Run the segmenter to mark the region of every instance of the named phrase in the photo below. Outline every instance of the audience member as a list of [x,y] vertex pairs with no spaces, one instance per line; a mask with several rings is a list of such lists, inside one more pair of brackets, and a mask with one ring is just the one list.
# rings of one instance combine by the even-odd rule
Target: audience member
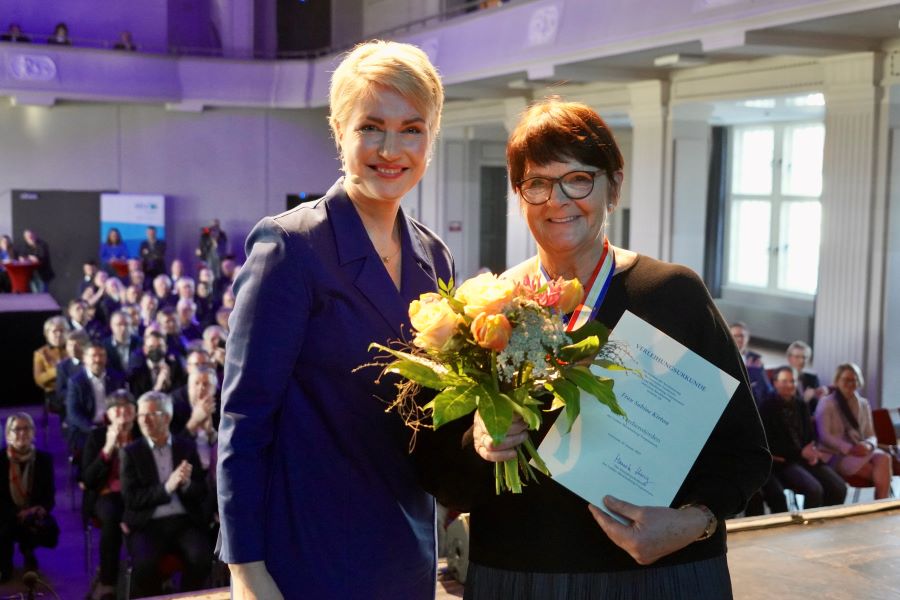
[[153,294],[157,302],[157,309],[159,310],[167,306],[173,306],[177,300],[172,294],[172,281],[167,274],[162,274],[155,277],[153,281]]
[[31,286],[33,292],[38,293],[45,292],[49,283],[55,276],[51,263],[50,251],[47,242],[42,239],[31,229],[25,229],[23,232],[24,244],[20,254],[29,260],[36,262],[38,266],[32,279]]
[[68,384],[66,400],[66,421],[68,425],[68,440],[70,449],[76,453],[80,452],[90,431],[94,426],[103,424],[106,407],[106,396],[116,390],[126,387],[125,377],[120,373],[107,368],[107,354],[103,345],[94,342],[85,349],[83,356],[84,368],[75,374]]
[[201,462],[206,470],[210,463],[210,448],[216,443],[219,418],[219,404],[217,396],[218,379],[214,368],[209,364],[197,366],[191,370],[186,385],[174,391],[172,395],[173,405],[173,419],[170,427],[173,434],[186,433],[197,441]]
[[167,349],[167,357],[174,361],[180,362],[183,361],[186,355],[186,343],[182,338],[175,307],[168,306],[160,309],[157,313],[157,321],[160,330],[165,337]]
[[122,31],[120,34],[119,41],[114,44],[113,48],[117,50],[132,51],[138,50],[136,46],[133,41],[132,34],[128,31]]
[[203,328],[209,325],[215,320],[215,310],[217,310],[219,305],[214,302],[210,285],[205,281],[198,281],[194,300],[197,308],[196,313],[196,318]]
[[184,298],[179,300],[176,306],[177,322],[181,338],[185,345],[190,342],[196,340],[201,339],[203,331],[200,324],[196,319],[197,305],[193,300]]
[[11,292],[11,282],[4,266],[5,263],[17,260],[18,256],[15,250],[11,239],[9,235],[2,235],[0,238],[0,293],[6,293]]
[[150,283],[147,280],[147,276],[143,269],[139,267],[136,269],[130,269],[127,283],[129,287],[134,287],[142,293],[149,290]]
[[66,349],[66,336],[68,332],[68,328],[65,317],[55,316],[44,321],[43,332],[47,343],[33,352],[33,375],[35,383],[43,391],[45,399],[45,407],[49,410],[53,410],[56,406],[55,397],[58,363],[67,358]]
[[79,284],[78,293],[79,299],[84,293],[85,289],[92,286],[95,276],[99,269],[97,261],[93,259],[89,259],[82,264],[82,268],[83,274],[82,279]]
[[87,310],[87,302],[79,298],[70,300],[66,308],[67,324],[70,330],[77,331],[85,329],[88,317]]
[[197,257],[211,270],[216,279],[221,275],[221,265],[222,261],[228,254],[228,241],[227,236],[221,228],[219,219],[213,219],[209,226],[202,228],[198,246],[195,252]]
[[143,270],[147,277],[152,278],[165,273],[165,264],[166,242],[157,238],[157,230],[155,226],[148,226],[146,230],[146,239],[140,243],[140,254],[143,265]]
[[766,500],[773,512],[787,511],[783,488],[788,488],[805,497],[804,507],[809,508],[842,504],[846,496],[847,486],[841,476],[825,463],[821,462],[814,438],[813,424],[806,404],[798,394],[793,368],[785,366],[777,370],[774,377],[775,392],[769,395],[761,405],[760,413],[774,460],[772,476],[781,482],[776,494],[767,495]]
[[196,285],[194,279],[191,277],[183,275],[175,281],[175,294],[178,300],[184,299],[193,300],[195,296]]
[[7,32],[1,35],[0,36],[0,41],[19,43],[28,43],[32,40],[23,33],[19,24],[15,23],[10,23]]
[[812,356],[812,348],[805,342],[798,340],[789,345],[786,352],[788,364],[795,370],[797,389],[809,407],[810,414],[815,414],[816,405],[820,399],[829,393],[828,387],[821,384],[818,375],[807,368]]
[[52,459],[50,454],[34,447],[35,429],[32,417],[28,413],[20,412],[10,416],[5,423],[6,449],[0,456],[0,478],[3,482],[0,486],[0,583],[12,578],[14,544],[18,543],[19,549],[23,556],[25,571],[34,571],[39,567],[35,552],[36,547],[56,548],[59,536],[59,528],[51,513],[55,503],[55,489]]
[[127,390],[118,390],[106,397],[106,418],[109,424],[92,429],[85,444],[82,459],[81,480],[85,488],[82,509],[85,519],[96,518],[101,526],[99,553],[100,559],[99,582],[92,593],[91,600],[115,600],[115,588],[118,577],[119,558],[122,539],[121,523],[124,510],[122,496],[120,450],[140,436],[136,421],[136,410],[134,398]]
[[104,293],[96,305],[99,319],[107,326],[108,326],[111,315],[120,309],[124,298],[124,293],[125,289],[121,281],[117,277],[113,276],[108,278],[104,285]]
[[153,329],[148,329],[144,336],[142,351],[137,364],[129,377],[129,385],[132,392],[136,395],[141,395],[149,391],[169,392],[183,384],[185,380],[182,367],[179,362],[168,357],[165,336],[160,331]]
[[138,399],[138,422],[143,438],[124,447],[121,452],[121,474],[122,492],[125,508],[123,520],[129,531],[127,541],[133,564],[133,586],[136,597],[161,594],[160,560],[166,553],[176,553],[185,565],[181,580],[181,591],[201,590],[210,570],[212,554],[207,537],[203,513],[207,492],[205,477],[194,441],[187,437],[172,435],[169,430],[173,410],[171,398],[160,392],[147,392]]
[[[142,296],[139,304],[140,308],[140,323],[138,335],[143,336],[148,327],[156,322],[156,315],[158,311],[159,303],[155,294],[147,292]],[[157,277],[167,277],[165,274]]]
[[758,406],[771,394],[773,390],[760,354],[749,350],[750,330],[745,323],[738,321],[731,324],[730,328],[732,335],[744,361],[751,389]]
[[71,41],[69,38],[69,32],[66,23],[60,22],[55,26],[53,35],[48,38],[47,43],[51,45],[71,45]]
[[834,378],[835,391],[820,400],[815,415],[822,459],[844,477],[856,476],[872,482],[875,488],[875,499],[889,497],[892,472],[891,456],[878,448],[872,422],[872,414],[868,400],[860,396],[856,391],[864,385],[861,369],[855,363],[845,363],[838,366]]
[[219,325],[211,325],[204,329],[203,338],[203,348],[210,357],[217,373],[218,380],[221,384],[224,380],[224,369],[226,354],[227,331]]
[[113,313],[110,319],[111,335],[104,340],[104,345],[107,355],[107,364],[114,370],[122,374],[127,378],[140,362],[141,339],[132,333],[129,326],[129,317],[121,310]]
[[112,266],[113,261],[128,261],[128,249],[124,242],[118,229],[113,227],[109,229],[106,239],[101,245],[100,250],[100,256],[101,262],[110,274],[116,275],[117,271]]
[[134,305],[138,305],[142,296],[143,296],[143,291],[139,285],[132,284],[127,286],[124,293],[124,300],[123,304]]
[[84,330],[70,332],[66,338],[66,351],[67,357],[57,365],[57,372],[53,410],[60,415],[60,419],[64,427],[67,427],[65,416],[65,409],[68,385],[72,377],[82,369],[83,350],[92,342]]
[[229,319],[232,312],[234,308],[223,305],[216,311],[215,320],[215,324],[219,326],[227,332],[230,331]]
[[215,292],[216,297],[222,299],[227,290],[231,288],[237,271],[237,265],[235,260],[230,257],[225,257],[222,262],[220,273],[215,280],[214,285]]
[[[172,282],[176,282],[183,277],[185,277],[185,268],[184,263],[180,258],[176,258],[171,261],[170,265],[169,274]],[[171,284],[174,286],[174,283]]]

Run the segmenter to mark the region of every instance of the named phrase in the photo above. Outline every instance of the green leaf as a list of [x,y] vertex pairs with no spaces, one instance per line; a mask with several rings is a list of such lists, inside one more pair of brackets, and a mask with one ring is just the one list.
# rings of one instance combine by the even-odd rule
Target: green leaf
[[[530,430],[537,430],[540,426],[541,422],[541,418],[540,414],[536,412],[516,399],[505,394],[501,393],[500,397],[506,400],[511,406],[513,411],[521,416]],[[516,392],[519,389],[514,390],[514,397]],[[527,396],[527,391],[525,395]]]
[[593,320],[585,324],[577,330],[567,333],[573,343],[577,343],[591,336],[597,336],[598,340],[598,349],[606,344],[609,337],[609,329],[599,321]]
[[475,385],[474,390],[476,395],[477,409],[494,443],[498,444],[503,442],[512,420],[513,410],[510,401],[501,397],[499,393],[493,392],[481,385]]
[[442,425],[469,414],[476,408],[476,394],[473,389],[478,386],[474,385],[451,387],[438,394],[427,406],[431,405],[433,426],[436,430]]
[[611,371],[631,371],[637,373],[636,370],[606,359],[598,359],[594,360],[592,364]]
[[550,384],[546,384],[546,387],[552,391],[554,395],[554,400],[551,406],[550,411],[557,409],[561,407],[565,407],[566,415],[568,422],[566,433],[570,431],[575,421],[580,413],[580,390],[575,384],[565,379],[559,379]]
[[376,343],[371,343],[368,350],[377,349],[387,353],[398,359],[384,367],[384,372],[397,374],[418,384],[432,389],[441,390],[449,386],[461,385],[470,381],[466,378],[459,376],[441,365],[429,359],[406,352],[398,351]]
[[558,358],[562,361],[568,363],[574,363],[587,358],[592,358],[596,355],[600,348],[599,338],[596,336],[589,336],[579,342],[562,347],[558,354]]
[[607,406],[613,413],[622,416],[627,416],[618,403],[613,388],[614,381],[610,378],[599,377],[594,375],[587,367],[579,366],[566,368],[563,372],[565,378],[593,396],[603,404]]

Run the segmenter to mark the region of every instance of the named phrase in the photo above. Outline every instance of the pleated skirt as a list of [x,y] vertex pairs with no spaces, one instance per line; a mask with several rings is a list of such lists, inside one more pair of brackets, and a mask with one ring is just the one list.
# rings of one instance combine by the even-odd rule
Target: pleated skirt
[[672,566],[643,568],[629,571],[592,573],[532,573],[502,570],[471,563],[468,567],[464,596],[464,600],[688,600],[733,600],[733,594],[726,556]]

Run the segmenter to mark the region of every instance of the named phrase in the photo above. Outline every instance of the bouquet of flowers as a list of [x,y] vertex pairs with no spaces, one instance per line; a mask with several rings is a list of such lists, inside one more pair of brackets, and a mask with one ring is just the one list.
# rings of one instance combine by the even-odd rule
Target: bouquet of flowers
[[[436,428],[477,411],[495,444],[502,443],[515,414],[521,416],[529,430],[537,430],[541,424],[543,399],[552,394],[551,412],[564,407],[569,431],[579,412],[582,389],[619,415],[625,416],[614,395],[612,379],[595,375],[587,366],[592,362],[605,368],[621,368],[616,346],[607,342],[608,330],[595,320],[573,332],[567,334],[562,317],[579,306],[585,293],[578,279],[543,282],[538,278],[526,278],[521,284],[486,272],[464,282],[457,290],[452,283],[439,282],[439,293],[425,293],[411,303],[408,314],[415,333],[412,344],[395,344],[394,348],[375,343],[369,346],[383,353],[378,364],[383,372],[402,376],[398,394],[388,410],[398,408],[408,425],[416,430],[421,426]],[[496,491],[522,492],[522,473],[527,481],[536,479],[530,462],[544,474],[550,475],[530,438],[517,448],[517,458],[495,465]],[[422,386],[439,391],[430,402],[419,408],[414,398]]]

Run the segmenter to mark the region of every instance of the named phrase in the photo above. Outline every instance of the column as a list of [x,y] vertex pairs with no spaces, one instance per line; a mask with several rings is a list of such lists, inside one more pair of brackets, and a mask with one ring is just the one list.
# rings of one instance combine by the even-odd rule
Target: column
[[870,308],[880,303],[882,284],[872,254],[884,242],[875,238],[875,220],[883,217],[877,214],[875,187],[879,89],[877,85],[878,57],[873,53],[860,53],[823,59],[826,108],[822,206],[822,233],[814,335],[814,365],[825,382],[830,382],[836,366],[844,361],[853,361],[861,365],[868,381],[865,393],[878,404],[879,357],[871,349],[877,348],[882,336],[882,313]]
[[668,162],[672,176],[665,179],[667,183],[671,181],[671,190],[666,192],[665,198],[671,197],[672,214],[671,223],[671,240],[669,257],[671,261],[687,266],[702,276],[704,267],[708,181],[709,175],[710,129],[709,120],[713,111],[712,106],[705,104],[688,104],[671,108],[669,122],[671,158]]
[[655,258],[668,259],[669,251],[668,231],[671,215],[671,206],[663,202],[664,184],[663,185],[669,84],[661,81],[646,81],[628,85],[630,100],[629,116],[632,124],[632,155],[624,159],[632,161],[631,176],[629,249]]
[[[888,408],[900,407],[900,322],[900,176],[900,124],[900,77],[894,75],[894,83],[886,91],[885,103],[887,126],[881,130],[885,141],[883,146],[890,161],[883,161],[884,177],[879,177],[879,181],[884,181],[886,203],[884,269],[884,295],[883,299],[884,317],[881,353],[881,406]],[[871,390],[879,382],[873,381],[866,387]],[[895,59],[900,58],[900,50],[896,50]]]

